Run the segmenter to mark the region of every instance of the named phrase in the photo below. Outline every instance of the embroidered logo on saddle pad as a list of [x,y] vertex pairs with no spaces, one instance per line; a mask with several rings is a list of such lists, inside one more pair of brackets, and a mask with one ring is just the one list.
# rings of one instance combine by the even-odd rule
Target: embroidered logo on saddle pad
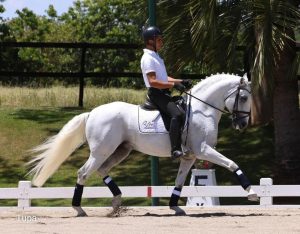
[[145,110],[140,107],[138,107],[138,119],[139,131],[142,133],[159,133],[164,134],[168,133],[168,132],[165,127],[163,120],[159,112],[160,111],[155,110],[151,111]]

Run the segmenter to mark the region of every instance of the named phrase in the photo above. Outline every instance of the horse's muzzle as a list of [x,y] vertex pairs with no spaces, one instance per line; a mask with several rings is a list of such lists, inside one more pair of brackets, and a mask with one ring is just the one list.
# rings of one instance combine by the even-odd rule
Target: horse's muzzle
[[238,119],[233,119],[232,124],[233,128],[237,130],[242,131],[246,129],[248,125],[248,119],[249,119],[247,116],[246,118]]

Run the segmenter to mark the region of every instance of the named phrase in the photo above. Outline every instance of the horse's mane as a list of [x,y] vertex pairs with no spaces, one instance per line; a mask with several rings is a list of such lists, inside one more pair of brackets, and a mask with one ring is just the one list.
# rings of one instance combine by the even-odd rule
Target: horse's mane
[[236,75],[230,74],[216,74],[205,78],[205,79],[201,81],[194,86],[192,90],[196,92],[200,91],[204,91],[209,87],[210,87],[214,84],[225,79],[236,78],[240,78],[238,79],[242,78]]

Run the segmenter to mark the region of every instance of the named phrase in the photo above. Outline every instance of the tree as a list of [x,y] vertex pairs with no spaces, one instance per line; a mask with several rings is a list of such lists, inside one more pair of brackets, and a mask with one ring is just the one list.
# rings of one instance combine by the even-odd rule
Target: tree
[[[15,70],[16,66],[17,68],[16,61],[21,61],[18,57],[18,48],[9,48],[5,49],[1,47],[0,50],[0,65],[1,63],[0,69]],[[8,23],[7,24],[7,19],[3,18],[2,15],[5,11],[4,5],[0,4],[0,41],[2,42],[11,41],[15,41],[15,39],[13,35],[12,36],[12,31]],[[14,83],[15,79],[11,78],[4,77],[0,77],[0,80],[1,84],[9,84]],[[0,3],[4,2],[4,0],[0,0]]]
[[[272,102],[268,104],[273,108],[273,120],[275,132],[275,143],[276,171],[275,183],[294,184],[300,184],[300,122],[296,72],[299,65],[299,56],[295,55],[296,47],[294,36],[294,32],[300,20],[300,14],[297,1],[271,0],[229,0],[225,1],[207,0],[188,0],[183,1],[160,1],[161,21],[166,33],[166,46],[165,57],[175,65],[175,69],[182,70],[190,61],[195,60],[201,65],[213,72],[232,71],[240,73],[242,69],[241,58],[237,51],[237,45],[244,45],[250,70],[254,93],[261,92],[261,98],[270,96]],[[262,103],[263,98],[255,101]]]
[[[140,30],[143,20],[143,14],[137,14],[137,8],[141,5],[140,1],[132,0],[107,0],[99,1],[85,0],[83,1],[75,1],[73,6],[69,10],[69,11],[60,18],[66,27],[70,28],[70,37],[74,41],[80,42],[103,43],[140,43],[141,39],[140,34]],[[133,50],[123,50],[98,50],[88,51],[88,63],[87,70],[93,72],[118,72],[139,70],[138,64],[134,62],[141,52],[137,52]],[[93,84],[102,85],[120,85],[120,80],[108,77],[104,79],[93,79],[91,80]],[[134,84],[134,80],[125,78],[121,81],[125,84]]]
[[[104,43],[141,43],[140,30],[144,20],[144,9],[139,14],[137,10],[146,3],[135,0],[105,0],[101,1],[91,0],[76,0],[65,14],[58,16],[54,7],[50,5],[44,16],[40,16],[26,8],[18,11],[18,17],[12,19],[6,24],[10,27],[14,37],[18,41],[75,42]],[[22,62],[23,68],[29,71],[50,71],[67,72],[71,71],[76,72],[80,66],[81,51],[77,49],[57,49],[46,48],[42,49],[30,48],[21,48],[18,53]],[[86,54],[87,65],[86,72],[110,72],[139,71],[139,64],[137,60],[141,55],[141,51],[129,50],[111,50],[89,49]],[[99,85],[130,86],[138,87],[144,82],[141,78],[139,83],[133,78],[114,79],[108,77],[104,79],[90,79],[89,82]],[[51,79],[40,79],[39,84],[46,84],[51,83]],[[70,79],[63,82],[66,84],[72,84],[76,83],[78,79]],[[21,71],[22,66],[18,66]]]
[[5,41],[9,39],[10,37],[9,26],[6,24],[6,20],[4,19],[2,15],[5,11],[5,9],[4,7],[1,3],[5,1],[4,0],[0,0],[0,37],[0,41]]

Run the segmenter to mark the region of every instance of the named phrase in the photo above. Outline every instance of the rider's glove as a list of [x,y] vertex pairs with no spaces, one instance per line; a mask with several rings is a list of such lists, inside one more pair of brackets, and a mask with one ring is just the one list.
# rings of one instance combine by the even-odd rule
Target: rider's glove
[[184,80],[180,83],[185,86],[186,90],[188,90],[192,88],[192,81],[189,79],[185,79],[187,80]]
[[179,91],[182,92],[183,92],[187,89],[186,88],[181,82],[179,83],[174,83],[174,88]]

